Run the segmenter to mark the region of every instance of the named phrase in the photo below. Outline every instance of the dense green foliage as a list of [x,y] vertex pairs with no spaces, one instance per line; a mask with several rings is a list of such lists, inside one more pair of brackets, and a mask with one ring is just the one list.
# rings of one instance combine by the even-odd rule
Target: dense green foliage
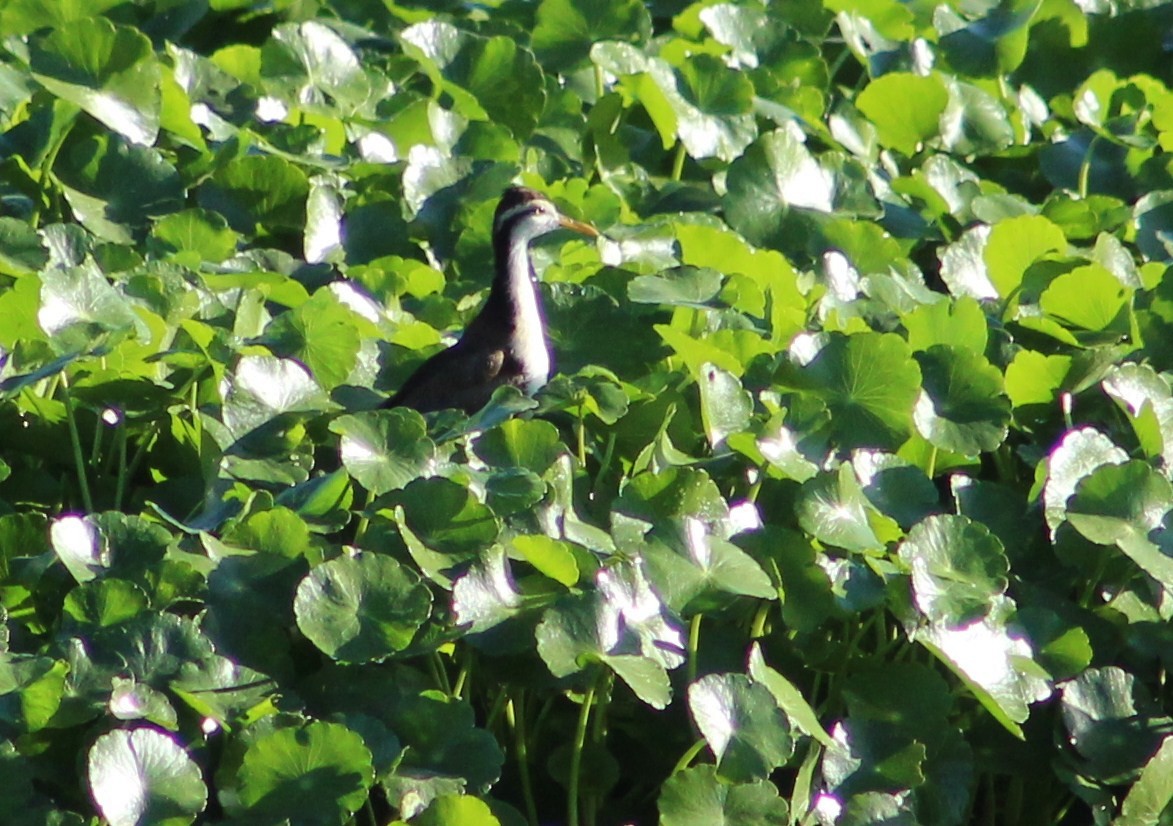
[[[1173,699],[1165,676],[1173,655],[1173,396],[1173,64],[1168,53],[1173,7],[1109,0],[992,2],[587,0],[394,3],[387,0],[5,0],[0,6],[0,801],[6,824],[460,824],[997,824],[1173,823]],[[378,409],[380,401],[473,315],[488,286],[492,208],[511,181],[533,185],[607,234],[596,243],[557,234],[535,247],[560,372],[534,400],[506,391],[475,416]]]

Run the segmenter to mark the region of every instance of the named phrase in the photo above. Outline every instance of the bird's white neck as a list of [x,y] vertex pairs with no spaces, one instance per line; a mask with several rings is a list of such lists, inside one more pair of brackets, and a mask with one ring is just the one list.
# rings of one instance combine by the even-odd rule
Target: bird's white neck
[[525,392],[532,394],[549,380],[550,358],[536,284],[532,276],[527,239],[525,243],[512,245],[507,259],[509,300],[516,315],[513,334],[513,345],[516,357],[526,366]]

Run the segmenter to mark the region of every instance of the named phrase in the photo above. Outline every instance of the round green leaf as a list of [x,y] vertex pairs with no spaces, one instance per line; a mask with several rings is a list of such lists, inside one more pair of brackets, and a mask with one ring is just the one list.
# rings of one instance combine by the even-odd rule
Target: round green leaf
[[450,480],[442,478],[415,479],[397,495],[404,511],[404,521],[411,531],[428,547],[442,553],[460,556],[471,555],[495,541],[499,531],[499,524],[490,510],[478,501],[468,489]]
[[963,516],[942,515],[929,517],[913,527],[899,549],[899,557],[910,567],[914,600],[921,612],[931,620],[953,625],[963,625],[985,615],[997,597],[1003,594],[1008,584],[1009,564],[1000,541],[982,525]]
[[284,728],[261,737],[248,745],[234,777],[235,795],[221,798],[229,812],[243,821],[271,823],[286,820],[293,826],[314,826],[325,823],[341,823],[365,802],[372,779],[372,756],[359,735],[342,725],[315,720],[298,728]]
[[467,795],[446,795],[433,800],[426,810],[411,822],[420,826],[502,826],[484,801]]
[[554,426],[548,422],[535,419],[528,420],[515,418],[485,432],[474,442],[473,451],[484,463],[498,467],[520,467],[540,476],[567,450]]
[[1108,437],[1092,428],[1084,427],[1067,433],[1048,458],[1047,479],[1043,489],[1044,515],[1053,535],[1061,523],[1067,519],[1068,500],[1074,493],[1079,482],[1101,466],[1109,464],[1122,464],[1128,460],[1128,455]]
[[1116,321],[1127,304],[1131,292],[1103,266],[1097,263],[1092,263],[1063,274],[1050,283],[1039,299],[1041,309],[1064,325],[1078,330],[1101,331]]
[[100,736],[89,751],[87,761],[89,789],[103,816],[113,826],[181,826],[192,822],[206,805],[207,791],[199,768],[180,744],[167,734],[148,728],[116,730]]
[[152,237],[165,252],[173,254],[187,254],[194,262],[205,261],[217,263],[229,257],[236,249],[238,237],[228,226],[227,221],[217,213],[195,208],[165,215],[154,226],[151,233]]
[[305,209],[309,191],[308,177],[298,166],[274,155],[249,155],[230,160],[213,175],[199,190],[200,203],[204,208],[222,214],[236,231],[251,237],[261,231],[284,231],[301,232],[305,225]]
[[835,179],[831,172],[821,166],[800,139],[791,130],[779,129],[761,137],[729,166],[723,203],[729,224],[754,244],[782,250],[789,249],[786,234],[788,228],[787,215],[792,207],[829,212],[832,207],[835,189]]
[[560,72],[577,68],[588,61],[592,44],[604,41],[615,41],[637,43],[647,40],[651,31],[651,19],[645,4],[636,0],[543,0],[537,8],[536,21],[531,37],[531,46],[538,58],[549,71]]
[[354,557],[344,556],[315,567],[298,587],[294,605],[298,627],[319,649],[340,662],[365,662],[381,660],[407,647],[431,611],[431,593],[414,572],[386,555],[364,553]]
[[917,403],[913,418],[919,432],[932,444],[942,449],[965,455],[972,455],[995,450],[1006,437],[1011,416],[1011,404],[1005,393],[1002,374],[979,353],[967,348],[959,348],[948,345],[935,345],[927,350],[914,355],[922,372],[924,391]]
[[795,510],[800,526],[812,536],[822,542],[852,551],[877,550],[884,544],[878,536],[869,514],[872,509],[850,464],[842,463],[837,471],[823,473],[803,483],[795,504]]
[[1000,297],[1004,299],[1011,297],[1021,286],[1026,269],[1037,260],[1052,253],[1061,253],[1066,250],[1067,241],[1060,228],[1043,216],[1026,215],[1003,219],[991,229],[982,254],[987,270],[989,279]]
[[1093,542],[1106,545],[1114,544],[1156,580],[1166,587],[1173,587],[1173,558],[1165,547],[1159,546],[1150,540],[1150,534],[1161,525],[1173,501],[1173,487],[1167,478],[1142,461],[1134,460],[1126,463],[1099,467],[1078,483],[1075,496],[1068,501],[1066,518],[1078,532]]
[[872,80],[857,97],[856,106],[877,128],[881,143],[910,156],[916,154],[925,142],[939,134],[941,117],[948,102],[948,93],[940,78],[935,75],[922,76],[904,72],[890,72]]
[[342,462],[348,473],[374,495],[401,488],[428,471],[435,459],[435,445],[428,436],[426,424],[421,415],[409,408],[395,408],[388,410],[367,411],[339,417],[330,424],[331,431],[340,435],[340,453]]
[[653,275],[637,276],[628,282],[627,293],[628,299],[636,303],[663,304],[676,306],[709,307],[721,289],[723,278],[719,271],[705,267],[683,266],[668,269]]
[[773,769],[783,764],[794,750],[787,719],[766,687],[741,674],[711,674],[692,684],[688,691],[689,708],[693,718],[718,760],[717,767],[721,776],[737,782],[766,779]]
[[657,805],[660,815],[660,826],[713,826],[717,824],[737,824],[741,826],[783,826],[790,823],[788,805],[778,795],[777,788],[767,780],[758,780],[747,783],[729,783],[718,776],[716,767],[709,765],[692,766],[673,775],[664,782]]
[[150,40],[134,28],[113,25],[107,18],[95,15],[80,18],[43,36],[34,38],[29,45],[29,63],[35,78],[55,95],[80,107],[106,126],[136,144],[149,145],[154,143],[158,132],[161,104],[159,88],[159,69]]
[[355,367],[362,342],[360,331],[353,312],[341,304],[329,289],[321,289],[299,307],[276,318],[265,331],[274,353],[280,356],[296,358],[308,367],[317,382],[327,390],[332,390],[347,381]]
[[865,333],[848,336],[836,332],[806,365],[785,365],[781,378],[786,384],[809,393],[822,401],[831,413],[831,427],[842,450],[863,447],[896,448],[906,439],[911,430],[913,409],[921,389],[921,372],[903,339],[893,334]]

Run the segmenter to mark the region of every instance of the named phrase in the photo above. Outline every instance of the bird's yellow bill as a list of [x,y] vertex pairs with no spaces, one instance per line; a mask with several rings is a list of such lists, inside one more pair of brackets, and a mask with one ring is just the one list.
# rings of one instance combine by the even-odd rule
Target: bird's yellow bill
[[560,224],[565,228],[587,236],[596,237],[602,235],[598,230],[589,224],[561,215],[560,214],[559,219]]

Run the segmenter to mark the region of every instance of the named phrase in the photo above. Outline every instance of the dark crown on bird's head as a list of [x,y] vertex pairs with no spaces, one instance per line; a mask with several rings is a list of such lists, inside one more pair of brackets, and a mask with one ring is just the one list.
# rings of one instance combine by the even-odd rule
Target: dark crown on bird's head
[[544,206],[552,215],[556,215],[557,211],[550,199],[541,193],[533,189],[521,186],[513,186],[504,191],[495,212],[494,221],[494,230],[500,230],[504,223],[518,216],[533,214],[534,210],[530,207],[540,208],[539,204]]

